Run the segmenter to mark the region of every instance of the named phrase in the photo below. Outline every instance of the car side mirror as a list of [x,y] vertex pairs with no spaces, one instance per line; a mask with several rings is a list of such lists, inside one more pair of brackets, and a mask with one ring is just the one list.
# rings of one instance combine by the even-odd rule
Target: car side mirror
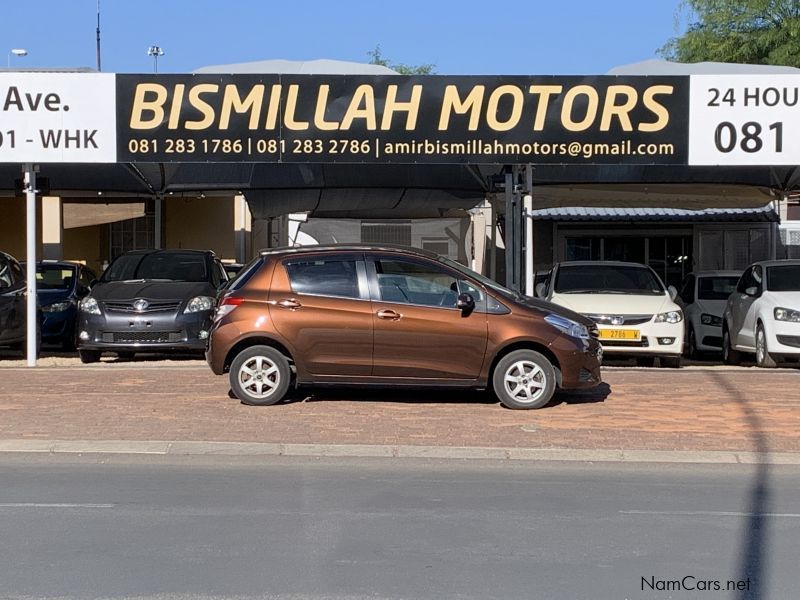
[[475,303],[474,298],[469,293],[463,293],[458,295],[456,306],[458,309],[462,311],[462,315],[465,316],[469,315],[475,308]]
[[745,293],[747,296],[754,297],[758,295],[758,289],[756,286],[752,286],[745,289]]
[[534,289],[534,293],[536,297],[543,298],[545,297],[547,287],[545,283],[537,283]]
[[670,285],[667,289],[669,296],[671,300],[675,301],[675,300],[677,296],[677,290],[674,286]]

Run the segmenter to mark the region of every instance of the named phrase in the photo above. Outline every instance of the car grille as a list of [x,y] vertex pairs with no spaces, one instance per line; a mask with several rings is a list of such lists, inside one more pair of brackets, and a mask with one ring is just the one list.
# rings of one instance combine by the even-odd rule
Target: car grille
[[649,347],[648,338],[644,337],[640,340],[635,341],[627,340],[602,340],[601,343],[603,347],[615,348],[626,347]]
[[126,331],[124,332],[106,332],[102,334],[102,341],[106,343],[174,343],[183,341],[183,337],[181,331]]
[[[608,314],[599,315],[597,314],[586,314],[585,316],[599,325],[604,325],[625,326],[642,324],[650,321],[653,316],[652,314],[646,315],[630,315]],[[618,318],[622,318],[623,322],[614,323],[612,320]]]
[[133,301],[115,302],[107,302],[104,302],[105,309],[110,312],[116,312],[135,313],[140,314],[158,312],[175,311],[180,305],[180,301],[149,301],[148,307],[143,310],[137,310],[133,305]]

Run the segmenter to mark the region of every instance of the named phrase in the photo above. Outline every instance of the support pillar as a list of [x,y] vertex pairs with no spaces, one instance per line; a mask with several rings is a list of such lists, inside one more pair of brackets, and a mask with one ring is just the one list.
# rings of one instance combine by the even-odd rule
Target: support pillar
[[239,194],[234,197],[234,241],[236,261],[240,263],[247,263],[250,257],[249,246],[252,217],[244,195]]
[[37,330],[38,326],[36,286],[36,232],[37,228],[36,209],[36,176],[33,164],[27,162],[24,166],[24,187],[26,198],[26,334],[27,367],[35,367],[37,359]]

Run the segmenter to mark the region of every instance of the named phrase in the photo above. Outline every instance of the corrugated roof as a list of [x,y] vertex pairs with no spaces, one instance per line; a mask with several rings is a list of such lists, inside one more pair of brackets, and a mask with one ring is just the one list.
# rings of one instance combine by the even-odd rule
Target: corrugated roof
[[244,73],[263,74],[332,74],[349,75],[353,74],[366,75],[397,75],[397,72],[385,66],[366,63],[325,59],[311,60],[306,61],[275,59],[268,60],[240,63],[206,66],[193,70],[194,74],[240,74]]
[[615,67],[608,71],[607,75],[639,75],[644,76],[667,75],[723,74],[800,74],[800,70],[792,66],[747,64],[715,62],[705,62],[687,63],[673,62],[660,59],[653,59]]
[[657,221],[682,222],[700,221],[705,222],[728,222],[732,221],[761,222],[779,222],[779,217],[770,203],[760,208],[712,208],[701,210],[695,210],[651,207],[623,208],[591,207],[567,207],[540,209],[532,211],[534,219],[556,221],[642,221],[653,222]]

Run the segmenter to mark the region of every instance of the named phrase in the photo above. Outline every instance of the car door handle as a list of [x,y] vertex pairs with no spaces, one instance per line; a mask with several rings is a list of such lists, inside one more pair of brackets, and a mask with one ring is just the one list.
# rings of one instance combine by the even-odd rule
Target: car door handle
[[398,320],[403,317],[401,314],[389,309],[380,310],[376,313],[378,318],[386,320],[394,320],[394,321]]
[[292,310],[296,310],[302,307],[300,303],[293,299],[283,299],[278,301],[277,301],[276,305],[281,308]]

